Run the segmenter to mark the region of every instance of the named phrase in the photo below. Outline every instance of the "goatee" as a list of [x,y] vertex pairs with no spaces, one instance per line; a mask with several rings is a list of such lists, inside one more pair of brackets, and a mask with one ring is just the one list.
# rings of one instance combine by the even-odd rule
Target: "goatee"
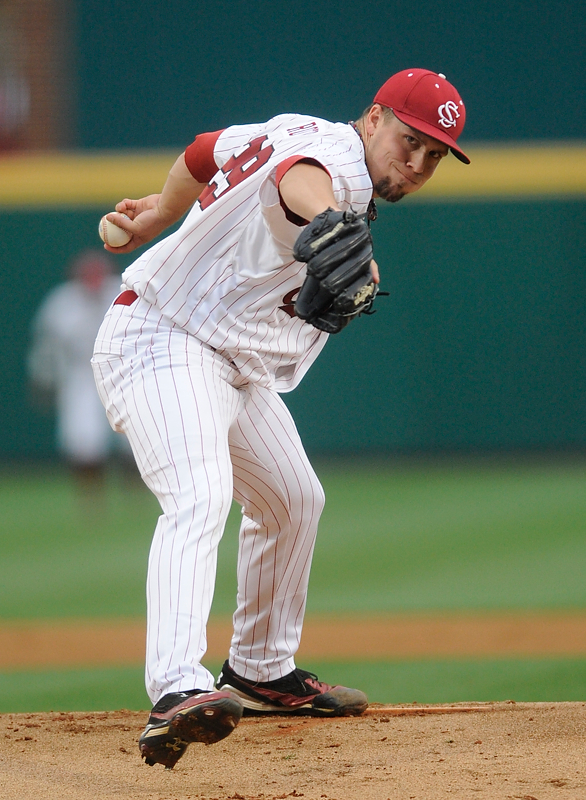
[[396,184],[392,184],[389,178],[385,177],[378,181],[373,187],[377,196],[388,202],[395,203],[401,200],[406,195]]

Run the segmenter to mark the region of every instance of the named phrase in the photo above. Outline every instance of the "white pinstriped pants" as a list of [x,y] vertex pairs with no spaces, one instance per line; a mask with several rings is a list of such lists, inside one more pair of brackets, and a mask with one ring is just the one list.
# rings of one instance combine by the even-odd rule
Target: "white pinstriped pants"
[[170,691],[213,688],[214,678],[200,663],[206,649],[206,627],[214,590],[218,547],[233,497],[243,508],[238,557],[238,593],[229,661],[238,674],[250,680],[271,681],[295,669],[294,657],[300,641],[313,547],[324,500],[323,491],[303,449],[295,424],[281,398],[273,391],[245,382],[229,361],[181,329],[167,325],[151,311],[137,318],[142,300],[133,306],[114,306],[107,315],[98,338],[124,343],[125,356],[96,352],[92,362],[98,390],[113,429],[126,433],[144,481],[156,496],[162,508],[150,551],[147,580],[146,687],[153,703]]

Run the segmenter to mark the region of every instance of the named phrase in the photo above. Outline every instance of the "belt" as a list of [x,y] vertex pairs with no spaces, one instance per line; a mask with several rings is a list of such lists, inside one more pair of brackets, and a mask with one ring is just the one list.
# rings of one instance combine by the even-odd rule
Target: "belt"
[[130,290],[126,290],[119,295],[114,301],[113,305],[122,305],[129,306],[135,302],[138,298],[138,295],[134,291]]

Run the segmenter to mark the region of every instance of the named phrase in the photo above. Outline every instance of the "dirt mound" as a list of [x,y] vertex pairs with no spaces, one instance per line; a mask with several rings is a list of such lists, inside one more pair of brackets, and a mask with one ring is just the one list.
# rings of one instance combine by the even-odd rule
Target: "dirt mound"
[[281,717],[245,718],[230,737],[211,747],[192,745],[173,771],[147,766],[139,758],[137,740],[148,716],[143,712],[8,714],[0,715],[0,780],[3,800],[135,800],[272,800],[301,797],[307,800],[427,800],[477,797],[534,800],[586,798],[586,772],[583,755],[586,703],[530,704],[500,703],[444,706],[371,706],[361,718],[322,719]]

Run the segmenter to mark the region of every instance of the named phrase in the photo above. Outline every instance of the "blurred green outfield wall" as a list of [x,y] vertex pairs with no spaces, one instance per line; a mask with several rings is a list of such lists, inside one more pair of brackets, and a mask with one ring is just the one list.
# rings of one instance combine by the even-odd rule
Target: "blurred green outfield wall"
[[150,0],[122,4],[113,0],[75,0],[77,25],[77,141],[81,147],[184,147],[199,130],[215,130],[228,124],[259,121],[288,110],[344,121],[358,116],[390,74],[406,67],[425,67],[444,74],[457,85],[468,109],[464,141],[496,141],[580,138],[586,129],[586,73],[583,66],[586,19],[583,0],[538,0],[476,0],[466,4],[459,0],[423,0],[407,5],[399,0],[371,0],[363,5],[352,0],[330,2],[271,0]]
[[[586,199],[580,198],[423,201],[381,207],[379,219],[373,227],[376,253],[390,297],[378,298],[376,315],[358,320],[331,341],[300,387],[285,397],[310,451],[350,451],[360,448],[389,452],[582,447],[586,445],[586,277],[584,250],[586,239]],[[31,406],[26,389],[24,365],[31,316],[46,291],[60,279],[68,258],[87,245],[98,245],[96,226],[103,206],[78,209],[0,209],[2,332],[0,456],[47,456],[53,452],[52,418]],[[131,259],[122,255],[119,262],[123,268]]]

